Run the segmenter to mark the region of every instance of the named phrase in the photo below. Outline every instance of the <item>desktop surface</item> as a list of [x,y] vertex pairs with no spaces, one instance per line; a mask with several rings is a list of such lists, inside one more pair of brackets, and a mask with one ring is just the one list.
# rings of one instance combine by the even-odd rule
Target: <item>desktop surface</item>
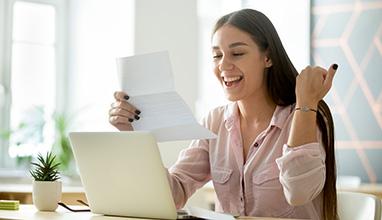
[[[0,210],[0,219],[15,220],[23,219],[34,220],[53,220],[57,219],[62,220],[70,220],[74,219],[79,220],[138,220],[136,219],[142,220],[146,220],[141,218],[132,218],[118,217],[106,216],[92,213],[88,212],[71,212],[59,206],[55,212],[42,212],[37,210],[34,205],[20,205],[20,209],[15,211],[5,210]],[[254,217],[239,217],[238,220],[287,220],[284,218],[276,218]],[[79,209],[84,208],[88,208],[83,206],[76,206],[75,208]]]

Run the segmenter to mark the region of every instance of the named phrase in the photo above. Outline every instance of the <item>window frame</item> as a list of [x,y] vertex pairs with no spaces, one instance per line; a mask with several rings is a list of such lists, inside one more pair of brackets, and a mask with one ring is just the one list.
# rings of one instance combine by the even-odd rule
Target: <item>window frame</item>
[[[12,46],[13,16],[13,10],[15,2],[25,2],[50,5],[55,8],[56,15],[55,46],[56,44],[55,57],[56,82],[55,109],[56,112],[64,112],[67,101],[67,86],[68,82],[67,65],[68,60],[67,57],[68,52],[67,51],[68,40],[67,33],[68,4],[66,0],[4,0],[0,2],[0,10],[2,17],[0,14],[0,34],[0,48],[0,92],[3,90],[3,96],[0,94],[0,99],[3,99],[3,105],[0,105],[0,130],[3,131],[9,130],[10,126],[11,102],[11,78]],[[0,139],[0,168],[15,169],[16,164],[14,159],[9,157],[8,152],[9,145],[8,140]]]

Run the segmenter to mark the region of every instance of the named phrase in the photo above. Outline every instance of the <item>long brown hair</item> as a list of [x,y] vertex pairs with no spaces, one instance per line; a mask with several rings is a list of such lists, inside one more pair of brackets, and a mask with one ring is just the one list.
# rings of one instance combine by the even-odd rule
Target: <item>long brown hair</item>
[[[226,24],[231,25],[249,34],[262,52],[266,52],[268,56],[272,61],[272,65],[266,74],[267,89],[270,96],[277,105],[285,106],[293,104],[296,102],[295,90],[297,71],[290,60],[284,48],[275,28],[269,19],[265,15],[258,11],[251,9],[244,9],[225,15],[218,20],[214,28],[213,34],[221,27]],[[330,220],[337,219],[336,171],[334,145],[334,125],[331,113],[327,104],[323,100],[319,100],[318,106],[317,123],[322,134],[322,142],[324,146],[326,154],[326,158],[325,162],[326,168],[326,178],[323,190],[323,215],[325,220]]]

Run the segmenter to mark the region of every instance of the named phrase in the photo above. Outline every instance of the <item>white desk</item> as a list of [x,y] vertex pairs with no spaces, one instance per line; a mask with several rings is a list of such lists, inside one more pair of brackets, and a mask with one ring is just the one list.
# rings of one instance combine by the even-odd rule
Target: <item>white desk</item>
[[[4,184],[0,183],[0,199],[17,200],[18,200],[23,204],[31,204],[33,203],[32,198],[32,185],[30,184]],[[79,186],[67,186],[63,185],[62,192],[61,201],[66,204],[75,205],[79,203],[75,201],[78,199],[85,201],[87,201],[83,188]]]
[[[0,210],[0,219],[13,220],[25,219],[32,220],[145,220],[141,218],[138,219],[134,218],[112,217],[94,214],[87,212],[71,212],[61,207],[60,207],[54,212],[41,212],[36,209],[33,205],[20,205],[20,209],[16,211],[12,211]],[[239,220],[285,220],[287,219],[274,218],[252,217],[240,217]],[[82,208],[88,208],[81,206],[76,206],[77,209]]]

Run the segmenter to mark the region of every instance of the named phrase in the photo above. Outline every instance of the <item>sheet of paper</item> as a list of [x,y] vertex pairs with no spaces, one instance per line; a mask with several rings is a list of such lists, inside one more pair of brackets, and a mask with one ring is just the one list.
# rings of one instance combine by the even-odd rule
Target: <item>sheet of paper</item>
[[205,219],[214,220],[235,220],[235,217],[231,215],[222,213],[220,213],[205,209],[196,207],[188,207],[188,213],[192,216],[193,216]]
[[154,134],[158,142],[179,140],[198,139],[205,139],[216,138],[216,135],[199,124],[195,119],[189,107],[175,90],[170,61],[168,51],[159,52],[129,57],[118,58],[117,63],[119,78],[122,91],[126,92],[130,97],[129,102],[138,108],[141,112],[140,119],[133,122],[133,126],[135,130],[149,130]]

